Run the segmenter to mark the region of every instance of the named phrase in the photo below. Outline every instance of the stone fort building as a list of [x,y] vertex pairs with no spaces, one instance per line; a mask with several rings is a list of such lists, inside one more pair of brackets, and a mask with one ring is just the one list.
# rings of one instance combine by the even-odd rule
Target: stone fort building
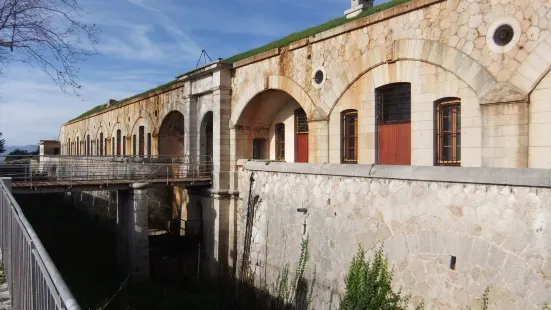
[[[127,99],[101,105],[62,126],[60,134],[63,155],[156,156],[213,156],[213,180],[211,190],[182,193],[175,187],[173,195],[187,195],[182,211],[201,205],[209,260],[213,275],[237,268],[245,247],[256,272],[272,276],[285,261],[293,263],[298,257],[300,240],[306,232],[310,237],[311,257],[307,273],[317,269],[315,309],[329,309],[330,294],[343,292],[343,279],[358,243],[371,250],[381,241],[396,270],[395,283],[413,296],[412,305],[424,300],[429,309],[464,309],[477,305],[486,286],[491,286],[490,302],[495,309],[538,309],[551,300],[551,189],[551,115],[551,2],[546,0],[396,0],[371,9],[370,1],[352,1],[353,6],[343,17],[266,46],[185,73],[169,83]],[[270,160],[275,162],[246,161],[242,159]]]

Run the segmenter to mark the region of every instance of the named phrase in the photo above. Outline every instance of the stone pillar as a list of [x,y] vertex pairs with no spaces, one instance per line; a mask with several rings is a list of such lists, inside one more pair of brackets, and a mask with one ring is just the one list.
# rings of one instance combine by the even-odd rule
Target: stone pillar
[[149,255],[148,232],[148,218],[147,189],[150,184],[142,183],[133,183],[130,190],[122,190],[118,192],[117,215],[117,259],[119,268],[127,274],[130,274],[133,280],[144,280],[149,278]]
[[308,163],[329,163],[329,122],[325,120],[318,121],[308,121],[309,137],[308,143],[309,147],[309,156]]

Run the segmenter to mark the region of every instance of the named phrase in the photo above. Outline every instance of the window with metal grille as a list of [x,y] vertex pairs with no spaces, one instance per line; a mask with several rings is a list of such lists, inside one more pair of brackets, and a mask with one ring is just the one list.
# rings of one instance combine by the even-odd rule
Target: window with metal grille
[[133,135],[133,142],[132,140],[133,146],[132,144],[133,149],[132,156],[136,156],[137,152],[136,145],[137,141],[136,143],[136,135]]
[[285,160],[285,126],[283,123],[279,123],[275,125],[276,150],[276,160]]
[[121,154],[121,130],[117,130],[117,156],[120,156]]
[[342,163],[357,163],[357,116],[358,118],[357,110],[346,110],[341,113],[341,121],[342,127],[341,131],[342,143],[342,158]]
[[122,155],[125,156],[126,156],[126,137],[123,137],[122,144]]
[[145,146],[145,134],[144,130],[145,130],[144,126],[140,126],[139,129],[139,156],[142,157],[144,156]]
[[377,112],[377,119],[380,124],[385,124],[409,122],[411,121],[411,83],[394,83],[392,84],[385,85],[376,89]]
[[103,133],[100,133],[100,140],[99,138],[100,142],[99,147],[100,152],[99,155],[104,155],[104,142]]
[[150,156],[152,155],[152,140],[151,133],[148,133],[147,136],[147,155]]
[[253,159],[263,159],[263,155],[264,145],[265,140],[260,138],[257,138],[253,140]]
[[295,112],[295,125],[296,133],[299,134],[308,133],[308,126],[307,117],[305,111],[302,109],[297,109]]
[[446,98],[435,102],[435,136],[435,165],[452,166],[460,166],[461,160],[461,123],[460,98]]

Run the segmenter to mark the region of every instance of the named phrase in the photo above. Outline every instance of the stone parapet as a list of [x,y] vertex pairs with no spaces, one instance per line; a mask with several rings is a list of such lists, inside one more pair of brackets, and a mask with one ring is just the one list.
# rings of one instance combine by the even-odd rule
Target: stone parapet
[[396,166],[374,165],[328,164],[313,164],[287,163],[263,161],[249,161],[243,164],[244,170],[286,173],[318,175],[326,175],[346,177],[354,177],[380,179],[389,179],[436,182],[463,183],[536,187],[551,187],[551,170],[526,168],[519,169],[511,168],[491,168],[449,167],[419,166]]

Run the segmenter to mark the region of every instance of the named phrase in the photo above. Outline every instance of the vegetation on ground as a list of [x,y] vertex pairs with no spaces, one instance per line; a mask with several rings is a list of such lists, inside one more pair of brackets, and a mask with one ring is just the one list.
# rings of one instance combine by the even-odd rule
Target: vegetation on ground
[[29,157],[30,156],[35,155],[39,155],[39,150],[34,151],[30,152],[26,150],[22,150],[18,148],[11,152],[6,156],[5,161],[6,162],[23,159],[28,159]]
[[2,133],[0,132],[0,154],[5,152],[5,140],[1,138],[2,137]]

